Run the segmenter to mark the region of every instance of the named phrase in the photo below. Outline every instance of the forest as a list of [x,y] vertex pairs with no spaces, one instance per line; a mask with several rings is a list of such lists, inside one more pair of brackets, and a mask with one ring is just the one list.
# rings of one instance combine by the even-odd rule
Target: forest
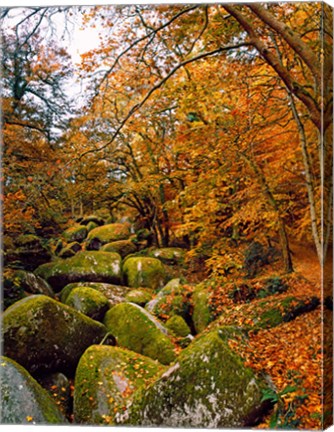
[[332,325],[333,103],[332,9],[323,2],[90,6],[1,8],[2,224],[2,360],[0,370],[1,400],[0,422],[7,424],[78,424],[221,428],[236,427],[319,429],[332,424]]

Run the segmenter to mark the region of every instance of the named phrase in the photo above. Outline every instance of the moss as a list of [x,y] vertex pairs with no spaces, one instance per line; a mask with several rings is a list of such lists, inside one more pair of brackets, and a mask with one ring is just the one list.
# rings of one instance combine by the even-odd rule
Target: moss
[[90,282],[76,282],[78,283],[73,283],[66,285],[63,289],[60,294],[60,298],[61,302],[65,303],[68,296],[72,291],[74,289],[78,287],[84,287],[93,289],[98,291],[105,296],[108,300],[111,306],[125,301],[125,295],[129,292],[130,288],[125,286],[109,284],[108,283]]
[[144,306],[151,300],[153,296],[153,291],[150,289],[143,288],[139,289],[136,289],[132,290],[126,294],[125,299],[126,301],[134,303],[139,305],[140,306]]
[[88,222],[86,226],[87,230],[88,233],[95,228],[99,226],[99,225],[92,221],[91,221],[89,222]]
[[145,287],[155,289],[161,288],[164,284],[166,280],[166,275],[165,270],[162,264],[159,260],[155,258],[143,257],[132,257],[127,259],[123,265],[123,270],[125,282],[128,286],[137,288],[140,287]]
[[175,359],[174,346],[166,334],[163,333],[163,327],[151,316],[145,310],[134,304],[130,303],[122,303],[109,310],[105,316],[104,323],[107,329],[116,339],[118,344],[123,347],[157,360],[163,364],[169,364]]
[[14,361],[5,357],[1,357],[0,362],[1,413],[1,424],[14,424],[18,425],[27,424],[63,424],[67,423],[65,418],[49,395],[29,374],[24,368]]
[[27,248],[32,247],[41,246],[41,240],[38,236],[31,234],[21,234],[15,241],[15,242],[18,247],[22,247]]
[[150,252],[150,256],[157,258],[163,262],[163,263],[171,265],[175,264],[179,264],[184,262],[184,260],[186,252],[184,249],[178,248],[160,248],[154,250]]
[[185,337],[189,334],[191,333],[190,328],[182,317],[177,315],[175,315],[168,319],[165,325],[170,330],[177,336],[181,337]]
[[105,424],[111,425],[115,423],[115,417],[123,412],[133,393],[139,388],[148,384],[156,374],[163,370],[163,367],[151,359],[118,347],[100,346],[94,345],[87,349],[81,358],[76,372],[74,396],[74,414],[75,422],[82,424],[96,425]]
[[62,260],[60,259],[54,262],[42,265],[36,269],[35,274],[46,280],[53,288],[57,293],[65,286],[70,283],[84,281],[114,283],[118,284],[122,282],[121,263],[121,257],[115,253],[96,251],[84,251],[78,253],[73,257]]
[[122,258],[123,258],[135,252],[136,252],[137,249],[135,245],[132,241],[128,240],[120,240],[118,241],[117,241],[105,244],[101,249],[102,251],[115,252],[120,254]]
[[115,241],[128,239],[130,235],[130,231],[128,225],[124,224],[114,223],[115,224],[110,224],[95,228],[89,232],[88,236],[88,240],[98,239],[102,244],[106,244]]
[[104,225],[104,221],[103,218],[98,215],[89,215],[83,218],[82,219],[80,223],[87,226],[89,223],[93,223],[97,226],[99,226]]
[[68,258],[73,256],[82,249],[81,245],[77,242],[71,242],[71,243],[63,247],[58,256],[61,258]]
[[210,303],[210,294],[209,290],[203,289],[199,289],[201,290],[196,290],[193,296],[193,311],[192,318],[195,330],[198,334],[203,331],[213,319],[213,316],[211,312]]
[[67,229],[67,230],[63,232],[63,236],[66,240],[68,242],[73,242],[78,241],[76,242],[81,242],[86,238],[87,234],[87,229],[85,226],[81,225],[77,225]]
[[147,304],[146,309],[161,318],[167,319],[174,315],[181,315],[187,322],[190,318],[192,305],[191,304],[191,289],[180,284],[180,279],[173,279],[164,286],[158,293],[155,299],[154,299]]
[[219,428],[243,427],[255,421],[253,414],[258,411],[261,405],[262,388],[266,388],[266,384],[255,377],[252,370],[244,366],[239,356],[232,352],[227,343],[222,340],[217,331],[214,331],[194,342],[180,354],[176,363],[146,389],[141,389],[134,395],[133,402],[127,413],[126,424],[141,426]]
[[106,333],[106,327],[71,308],[43,295],[34,295],[17,302],[6,310],[3,315],[2,332],[4,354],[18,362],[30,372],[61,371],[66,374],[74,371],[80,357],[87,347],[95,343],[99,343]]
[[96,290],[88,287],[78,287],[74,288],[68,296],[65,303],[69,306],[73,308],[87,316],[98,321],[103,320],[105,314],[109,308],[109,302],[107,298],[102,294]]

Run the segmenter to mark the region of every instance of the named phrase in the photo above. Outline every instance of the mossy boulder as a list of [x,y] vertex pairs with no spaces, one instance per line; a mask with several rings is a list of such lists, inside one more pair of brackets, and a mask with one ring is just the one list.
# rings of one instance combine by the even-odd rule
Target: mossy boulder
[[37,236],[33,234],[22,234],[15,239],[15,243],[17,247],[20,247],[29,248],[33,249],[42,245],[41,243],[41,239]]
[[63,236],[68,243],[75,242],[82,242],[87,236],[87,230],[86,226],[82,225],[76,225],[74,226],[69,228],[65,231],[63,232]]
[[15,240],[16,248],[5,255],[6,263],[12,267],[20,268],[28,271],[32,271],[42,264],[48,262],[51,258],[51,254],[47,247],[43,243],[43,242],[38,236],[31,234],[25,234],[20,236]]
[[125,299],[128,302],[134,303],[140,306],[145,306],[152,298],[154,294],[153,290],[146,288],[137,288],[139,289],[134,289],[130,291],[126,294]]
[[22,270],[6,269],[3,272],[3,295],[2,299],[3,303],[3,309],[5,309],[19,300],[32,294],[43,294],[54,298],[55,296],[53,291],[47,282],[33,273]]
[[89,215],[82,218],[80,222],[81,225],[86,225],[86,226],[91,223],[93,223],[97,225],[95,226],[100,226],[104,225],[104,219],[101,217],[97,215],[91,214],[93,215]]
[[186,252],[185,250],[180,248],[176,248],[166,247],[167,248],[163,248],[155,249],[150,252],[150,256],[157,258],[163,262],[163,263],[168,265],[181,264],[184,260]]
[[86,226],[88,234],[92,229],[93,229],[99,226],[99,225],[92,221],[90,221]]
[[133,393],[139,388],[148,384],[156,374],[165,368],[158,363],[149,358],[127,350],[118,347],[102,346],[95,345],[88,348],[81,358],[76,371],[74,397],[74,419],[76,423],[92,425],[111,425],[116,423],[115,418],[120,414],[122,414]]
[[67,245],[60,251],[58,256],[61,258],[68,258],[73,256],[82,249],[82,248],[79,242],[72,242]]
[[88,240],[92,240],[97,239],[102,245],[116,241],[121,240],[125,240],[129,238],[131,234],[128,224],[113,223],[95,228],[89,232],[88,236]]
[[121,256],[123,258],[130,254],[134,253],[138,250],[134,243],[130,240],[120,240],[114,242],[108,243],[101,247],[101,251],[115,252],[119,253]]
[[1,424],[14,424],[18,425],[27,424],[66,424],[67,422],[55,403],[45,389],[42,388],[34,378],[20,365],[11,359],[6,357],[0,357],[0,377],[1,411]]
[[66,299],[66,304],[71,307],[93,319],[98,321],[102,321],[106,312],[108,311],[109,307],[109,301],[103,294],[96,290],[88,287],[78,287],[73,289]]
[[209,324],[214,318],[211,310],[210,301],[210,294],[209,290],[205,289],[197,289],[194,293],[192,298],[193,304],[193,308],[192,319],[196,333],[202,332]]
[[166,321],[165,325],[169,331],[170,330],[175,336],[181,337],[185,337],[188,336],[191,332],[190,328],[182,317],[177,315],[174,315]]
[[125,298],[128,292],[130,292],[131,288],[124,286],[104,283],[94,282],[76,282],[78,283],[73,283],[66,285],[63,289],[60,294],[60,299],[64,304],[67,298],[72,291],[74,289],[78,287],[87,287],[96,290],[105,296],[108,300],[110,306],[116,305],[125,301]]
[[185,287],[181,284],[180,279],[172,279],[158,292],[157,296],[145,306],[148,311],[161,318],[169,318],[174,315],[181,315],[187,322],[190,318],[191,312],[191,289]]
[[160,261],[156,258],[142,257],[131,257],[126,259],[123,265],[123,269],[125,284],[128,286],[136,288],[141,287],[145,287],[157,290],[158,289],[163,287],[166,281],[166,273],[164,267]]
[[152,316],[140,306],[130,303],[122,303],[115,306],[106,313],[104,323],[107,329],[116,339],[118,345],[156,360],[163,364],[169,364],[175,359],[174,346],[167,335],[167,330]]
[[34,295],[17,302],[6,310],[3,315],[2,328],[3,351],[5,355],[13,359],[23,366],[31,373],[49,371],[54,372],[73,373],[81,356],[88,346],[98,343],[102,340],[106,333],[106,329],[104,325],[87,317],[72,308],[43,295]]
[[263,406],[261,402],[262,394],[262,389],[268,388],[266,383],[257,378],[252,370],[244,366],[241,358],[230,349],[225,337],[221,337],[219,331],[214,331],[194,342],[180,354],[176,363],[173,365],[146,389],[140,389],[134,396],[132,404],[122,418],[123,423],[140,426],[211,428],[239,428],[254,425],[258,419]]
[[59,292],[63,287],[70,283],[77,282],[102,282],[118,284],[122,283],[121,258],[117,253],[94,251],[83,251],[78,253],[73,257],[65,259],[61,259],[41,266],[36,269],[35,274],[43,278],[51,285],[55,292]]

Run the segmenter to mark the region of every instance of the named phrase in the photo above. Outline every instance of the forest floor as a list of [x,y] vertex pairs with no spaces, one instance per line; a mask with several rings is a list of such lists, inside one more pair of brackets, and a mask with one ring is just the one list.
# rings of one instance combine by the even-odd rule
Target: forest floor
[[[300,315],[294,320],[266,330],[262,330],[255,334],[250,334],[249,349],[247,354],[249,364],[255,369],[265,371],[272,379],[278,394],[287,391],[285,395],[279,396],[274,415],[272,412],[259,427],[264,428],[278,426],[287,429],[293,427],[304,429],[322,429],[321,421],[322,411],[322,336],[322,311],[320,305],[314,311]],[[302,296],[316,296],[321,298],[320,266],[315,252],[307,245],[296,244],[292,246],[295,274],[295,282],[289,285],[288,292],[279,296],[293,295],[297,297]],[[331,275],[331,264],[330,259],[325,270]],[[331,383],[333,378],[326,375],[325,380]],[[276,423],[276,416],[280,418],[280,423]]]

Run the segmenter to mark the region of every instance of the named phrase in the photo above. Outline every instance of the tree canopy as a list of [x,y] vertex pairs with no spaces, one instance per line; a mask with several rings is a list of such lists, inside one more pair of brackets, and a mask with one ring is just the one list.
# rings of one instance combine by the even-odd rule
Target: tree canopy
[[[276,243],[282,254],[285,271],[294,270],[288,242],[302,240],[314,244],[320,260],[324,259],[330,237],[331,189],[332,81],[331,30],[328,26],[331,11],[321,3],[308,3],[109,6],[81,7],[32,7],[24,9],[2,9],[3,69],[2,107],[3,111],[4,231],[14,237],[19,231],[40,230],[59,223],[63,214],[75,216],[102,207],[129,215],[154,233],[156,243],[165,246],[182,241],[188,244],[192,253],[210,257],[206,264],[211,271],[226,271],[226,262],[238,265],[239,246],[256,240]],[[99,33],[99,44],[93,50],[82,53],[80,63],[76,65],[66,48],[71,42],[70,36],[80,28],[85,33],[90,29]],[[81,83],[82,93],[79,106],[72,90]]]

